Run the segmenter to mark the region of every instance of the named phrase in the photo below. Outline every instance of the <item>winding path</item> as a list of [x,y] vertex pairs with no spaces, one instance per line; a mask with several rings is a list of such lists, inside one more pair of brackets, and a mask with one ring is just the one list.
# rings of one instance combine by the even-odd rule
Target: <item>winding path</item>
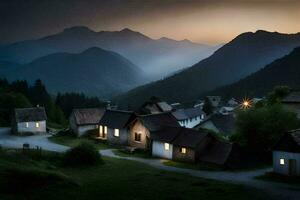
[[[188,174],[192,176],[216,180],[236,184],[240,184],[260,189],[268,194],[270,194],[279,199],[290,200],[300,200],[300,186],[294,186],[282,183],[268,182],[255,179],[253,177],[261,175],[273,169],[263,169],[251,171],[239,172],[217,171],[209,171],[188,169],[180,168],[169,166],[162,164],[167,160],[161,159],[149,159],[133,157],[124,157],[115,155],[112,149],[107,149],[98,151],[104,156],[119,159],[129,160],[138,162],[143,163],[161,170]],[[52,135],[39,135],[22,137],[18,136],[10,135],[10,128],[0,128],[0,145],[4,147],[15,148],[22,148],[23,144],[26,143],[30,144],[31,147],[39,146],[46,150],[58,152],[64,152],[69,149],[69,147],[53,143],[47,139]]]

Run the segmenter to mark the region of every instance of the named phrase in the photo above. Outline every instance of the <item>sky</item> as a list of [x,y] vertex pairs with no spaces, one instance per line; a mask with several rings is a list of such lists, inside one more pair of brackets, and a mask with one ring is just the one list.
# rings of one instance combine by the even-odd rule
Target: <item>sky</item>
[[95,31],[108,30],[112,31],[127,28],[140,32],[155,39],[163,37],[167,37],[178,40],[187,39],[198,43],[215,44],[225,43],[231,40],[236,36],[244,32],[260,30],[275,31],[285,33],[293,33],[300,32],[300,0],[0,0],[0,43],[9,43],[22,40],[34,39],[59,32],[68,27],[77,26],[87,26]]

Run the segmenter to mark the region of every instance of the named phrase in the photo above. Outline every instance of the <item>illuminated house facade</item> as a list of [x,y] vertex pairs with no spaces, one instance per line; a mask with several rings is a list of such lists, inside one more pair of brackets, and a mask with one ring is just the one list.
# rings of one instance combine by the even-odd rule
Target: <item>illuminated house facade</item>
[[35,107],[33,108],[27,108],[15,109],[14,112],[12,123],[12,132],[16,134],[24,135],[25,134],[35,134],[46,133],[46,122],[47,118],[45,110],[43,107]]
[[296,131],[291,131],[285,134],[279,141],[275,146],[273,150],[273,169],[275,173],[277,173],[285,175],[296,176],[300,176],[300,130],[294,130]]

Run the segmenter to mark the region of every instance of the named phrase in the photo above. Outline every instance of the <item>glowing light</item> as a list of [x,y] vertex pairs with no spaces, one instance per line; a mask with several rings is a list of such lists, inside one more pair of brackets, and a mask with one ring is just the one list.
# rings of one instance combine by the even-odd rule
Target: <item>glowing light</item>
[[244,99],[241,105],[241,106],[243,109],[247,109],[247,108],[251,107],[251,101],[248,99]]

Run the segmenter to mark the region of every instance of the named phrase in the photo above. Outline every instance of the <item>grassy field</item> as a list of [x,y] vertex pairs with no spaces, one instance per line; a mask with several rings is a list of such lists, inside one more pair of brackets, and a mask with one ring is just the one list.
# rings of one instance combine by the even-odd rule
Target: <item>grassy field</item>
[[96,147],[96,148],[100,150],[101,149],[105,149],[110,148],[106,142],[105,141],[97,140],[86,137],[76,137],[70,134],[71,135],[63,134],[58,134],[48,138],[48,139],[53,142],[59,144],[71,147],[74,147],[78,145],[83,142],[88,142],[93,143]]
[[172,161],[170,160],[171,161],[167,161],[163,162],[164,165],[169,166],[181,168],[191,169],[198,170],[203,170],[214,171],[218,171],[222,170],[222,168],[217,166],[210,165],[202,163],[188,163]]
[[268,172],[270,173],[267,173],[261,176],[255,177],[257,179],[266,181],[277,182],[285,183],[293,185],[300,185],[300,177],[294,177],[286,176],[278,174],[272,172]]
[[40,200],[49,200],[53,199],[58,200],[66,200],[70,199],[75,200],[106,199],[152,199],[208,199],[212,200],[219,199],[229,200],[236,199],[242,200],[271,199],[263,193],[255,190],[236,185],[192,177],[187,175],[168,172],[155,169],[140,163],[129,161],[108,158],[104,158],[104,164],[92,167],[72,168],[67,168],[60,164],[61,155],[49,153],[45,153],[41,156],[24,155],[23,153],[0,153],[0,200],[8,200],[12,199],[17,200],[21,199]]
[[147,158],[154,158],[151,155],[151,153],[149,151],[137,150],[132,153],[130,153],[126,151],[123,149],[117,149],[112,151],[114,152],[114,153],[119,156],[126,157],[132,157]]

